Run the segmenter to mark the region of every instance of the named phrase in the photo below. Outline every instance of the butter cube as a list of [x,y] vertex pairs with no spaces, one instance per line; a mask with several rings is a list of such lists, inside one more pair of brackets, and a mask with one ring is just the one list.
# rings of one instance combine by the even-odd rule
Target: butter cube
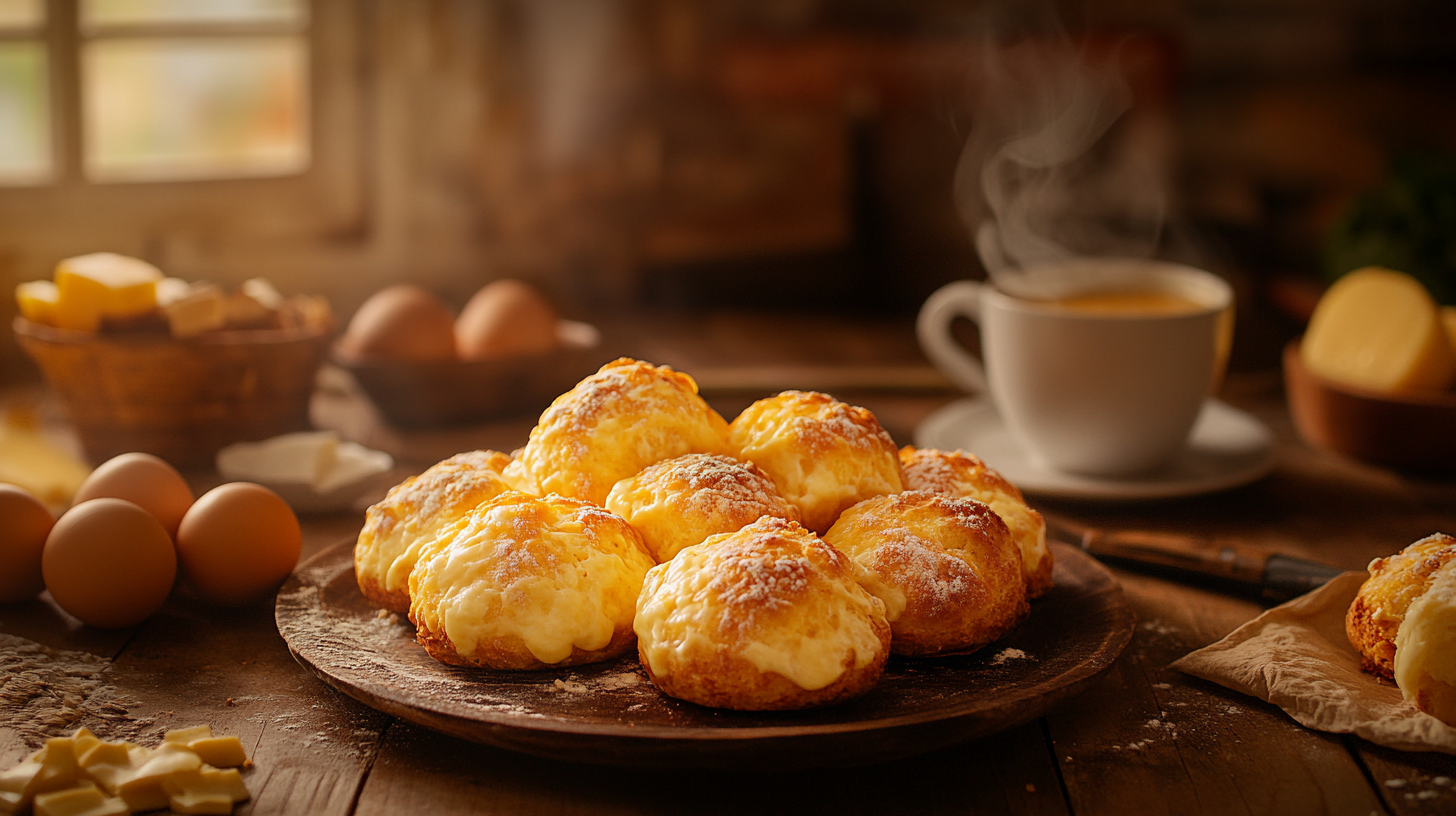
[[173,300],[162,308],[168,321],[171,334],[175,337],[192,337],[204,332],[224,328],[227,324],[226,298],[221,289],[210,284],[201,284],[192,288],[187,295]]
[[156,283],[156,298],[158,306],[165,307],[169,304],[186,296],[193,291],[194,285],[183,279],[174,277],[166,277]]
[[1301,359],[1312,373],[1335,382],[1386,393],[1445,389],[1456,379],[1456,355],[1436,303],[1418,281],[1406,274],[1373,266],[1349,273],[1334,284],[1319,301],[1301,345]]
[[60,791],[37,795],[34,801],[34,816],[127,816],[130,812],[125,802],[121,799],[107,796],[90,781],[82,781],[75,786]]
[[156,309],[156,285],[164,276],[156,267],[144,261],[111,253],[95,253],[66,259],[59,263],[55,272],[55,282],[58,288],[58,300],[55,313],[57,327],[93,332],[98,328],[103,317],[120,318],[138,317]]
[[276,312],[244,291],[238,290],[227,295],[224,302],[228,325],[236,327],[253,327],[265,324],[272,320]]
[[57,307],[59,300],[59,289],[53,281],[42,280],[19,283],[16,289],[16,298],[19,312],[26,320],[43,325],[55,325]]
[[205,724],[186,728],[169,730],[165,733],[163,742],[185,745],[195,740],[213,737],[210,725]]
[[277,311],[284,304],[285,298],[267,278],[253,278],[243,282],[240,287],[240,291],[270,311]]
[[167,807],[169,798],[161,786],[168,775],[181,772],[194,771],[202,767],[202,762],[196,754],[182,745],[163,741],[162,745],[144,754],[139,765],[118,785],[117,792],[134,812]]
[[337,433],[332,431],[306,431],[286,434],[257,442],[236,443],[219,450],[216,459],[217,469],[224,478],[269,483],[299,483],[317,486],[323,483],[335,466],[340,442]]
[[223,736],[198,739],[188,743],[188,747],[207,765],[219,768],[229,768],[243,766],[247,761],[246,752],[237,736]]
[[100,742],[78,756],[78,764],[84,774],[98,784],[108,794],[116,794],[120,784],[139,768],[144,754],[141,749],[123,743],[107,742]]
[[78,779],[78,771],[72,738],[49,738],[44,747],[16,766],[0,773],[0,813],[13,814],[24,810],[37,795],[63,789],[72,786]]
[[165,780],[163,786],[169,797],[169,804],[174,812],[188,814],[226,814],[231,812],[234,803],[249,800],[250,795],[237,769],[218,769],[205,766],[195,771],[177,773]]

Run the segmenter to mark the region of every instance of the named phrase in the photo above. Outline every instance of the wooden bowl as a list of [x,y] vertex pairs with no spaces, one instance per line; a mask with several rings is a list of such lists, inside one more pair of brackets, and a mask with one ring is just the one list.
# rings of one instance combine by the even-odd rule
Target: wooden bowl
[[1287,400],[1297,430],[1306,442],[1364,461],[1406,471],[1439,475],[1456,474],[1456,392],[1443,392],[1391,395],[1332,382],[1310,372],[1303,366],[1297,339],[1284,348],[1283,367]]
[[155,454],[182,470],[212,469],[217,450],[233,442],[262,440],[282,433],[310,428],[309,403],[317,370],[326,356],[332,330],[244,330],[220,332],[183,340],[160,334],[98,335],[43,326],[18,317],[12,324],[19,343],[40,368],[78,434],[87,458],[96,464],[123,452],[140,451]]
[[544,353],[475,361],[450,360],[429,362],[384,359],[361,360],[334,353],[333,362],[349,371],[389,424],[404,428],[442,427],[513,416],[539,415],[556,398],[615,357],[602,350],[600,334],[593,326],[564,320],[558,334],[562,342],[557,349]]

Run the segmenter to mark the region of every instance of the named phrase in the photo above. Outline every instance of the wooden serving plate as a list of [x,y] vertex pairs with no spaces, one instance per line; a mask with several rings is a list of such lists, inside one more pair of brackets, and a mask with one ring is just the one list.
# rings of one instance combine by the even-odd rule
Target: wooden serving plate
[[867,695],[845,704],[798,712],[736,712],[702,707],[663,696],[647,679],[634,653],[605,664],[539,672],[501,672],[454,668],[432,660],[414,640],[413,625],[396,615],[382,615],[359,594],[353,570],[351,539],[325,550],[297,569],[277,595],[276,622],[295,659],[328,684],[378,710],[445,733],[530,754],[573,761],[625,766],[778,769],[861,764],[899,758],[992,734],[1033,719],[1091,685],[1123,651],[1132,637],[1135,619],[1116,580],[1102,565],[1075,548],[1054,542],[1056,588],[1032,603],[1031,617],[1007,637],[971,656],[920,660],[892,659],[881,683]]

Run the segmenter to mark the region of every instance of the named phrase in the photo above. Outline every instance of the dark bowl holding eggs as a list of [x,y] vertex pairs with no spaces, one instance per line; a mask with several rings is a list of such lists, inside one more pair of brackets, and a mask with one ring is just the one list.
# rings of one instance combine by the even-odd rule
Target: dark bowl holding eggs
[[359,308],[333,350],[333,362],[350,373],[389,424],[405,428],[441,427],[539,413],[556,398],[611,359],[602,349],[600,333],[588,324],[560,319],[548,301],[528,285],[504,278],[482,287],[457,316],[435,294],[409,283],[382,288]]
[[333,362],[349,372],[389,424],[403,428],[434,427],[465,424],[498,418],[540,413],[560,394],[566,392],[609,360],[603,358],[599,331],[589,324],[561,320],[557,325],[558,347],[548,351],[478,360],[441,359],[437,360],[356,359],[335,352]]

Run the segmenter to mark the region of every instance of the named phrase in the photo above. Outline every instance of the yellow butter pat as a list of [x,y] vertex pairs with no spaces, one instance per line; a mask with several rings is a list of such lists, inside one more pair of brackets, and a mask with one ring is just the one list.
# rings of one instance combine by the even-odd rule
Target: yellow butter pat
[[16,766],[0,773],[0,814],[12,814],[20,812],[29,806],[36,796],[70,787],[77,781],[78,771],[72,737],[48,739],[44,747]]
[[187,728],[169,730],[164,734],[163,742],[184,745],[198,739],[209,738],[213,736],[210,726],[206,724]]
[[250,795],[237,769],[218,769],[205,766],[196,771],[177,773],[165,780],[163,786],[169,797],[169,805],[174,812],[188,814],[226,814],[231,812],[234,803],[249,800]]
[[210,737],[192,741],[187,745],[207,765],[219,768],[232,768],[244,765],[247,761],[245,750],[237,736],[226,736],[224,737]]
[[192,288],[187,295],[173,300],[162,308],[168,321],[171,334],[175,337],[192,337],[204,332],[224,328],[228,322],[224,295],[221,289],[212,285],[205,284]]
[[59,301],[59,289],[53,281],[42,280],[19,283],[16,289],[16,298],[19,312],[25,319],[38,324],[55,325],[56,313]]
[[164,742],[184,746],[198,755],[203,763],[217,768],[236,767],[245,764],[247,760],[245,751],[238,736],[214,736],[209,725],[202,725],[189,728],[168,731],[164,737]]
[[1306,367],[1317,376],[1340,383],[1386,393],[1446,389],[1456,378],[1456,355],[1436,303],[1420,283],[1407,274],[1370,266],[1350,273],[1335,283],[1319,301],[1301,345],[1301,357]]
[[34,816],[127,816],[130,812],[125,802],[118,798],[106,796],[96,785],[88,781],[83,781],[75,786],[59,791],[39,795],[34,798]]
[[95,332],[103,317],[120,318],[137,317],[157,308],[156,289],[163,276],[156,267],[144,261],[111,253],[95,253],[62,260],[55,270],[55,282],[58,288],[55,325],[63,328]]
[[161,746],[146,753],[139,765],[118,787],[118,793],[134,812],[168,807],[168,797],[162,786],[165,779],[171,774],[198,770],[203,765],[199,757],[183,745],[164,742]]

